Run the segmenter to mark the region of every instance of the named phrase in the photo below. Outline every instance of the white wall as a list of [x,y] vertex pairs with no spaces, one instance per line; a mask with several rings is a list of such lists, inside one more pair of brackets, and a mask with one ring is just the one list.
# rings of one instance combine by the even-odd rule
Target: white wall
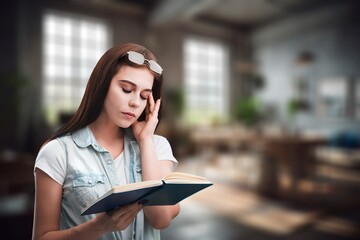
[[261,72],[265,77],[267,82],[267,86],[259,95],[263,102],[276,105],[280,113],[278,117],[281,121],[286,121],[287,116],[286,111],[286,103],[293,93],[293,83],[302,71],[295,64],[295,60],[297,56],[301,51],[306,50],[312,52],[315,57],[315,62],[306,70],[301,73],[308,78],[310,83],[309,96],[312,106],[312,110],[300,118],[297,123],[299,128],[308,129],[313,129],[329,133],[342,129],[359,129],[360,125],[359,120],[348,118],[333,120],[319,118],[315,115],[316,87],[317,81],[324,78],[345,77],[349,79],[355,78],[360,79],[360,18],[358,17],[359,3],[353,6],[341,4],[336,6],[292,17],[264,27],[254,32],[252,39],[254,46],[254,54],[260,65]]

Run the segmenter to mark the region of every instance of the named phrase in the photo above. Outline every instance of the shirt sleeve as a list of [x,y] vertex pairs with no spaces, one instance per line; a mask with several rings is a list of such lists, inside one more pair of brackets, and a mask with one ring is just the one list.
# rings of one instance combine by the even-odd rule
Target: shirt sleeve
[[50,177],[61,185],[63,185],[66,174],[66,154],[64,150],[60,144],[57,140],[52,140],[43,146],[39,152],[35,162],[34,173],[36,168],[40,169],[50,176]]
[[164,137],[157,135],[155,135],[154,142],[155,143],[158,160],[169,160],[173,162],[173,166],[175,170],[176,166],[177,168],[178,162],[174,156],[172,150],[171,146],[167,139]]

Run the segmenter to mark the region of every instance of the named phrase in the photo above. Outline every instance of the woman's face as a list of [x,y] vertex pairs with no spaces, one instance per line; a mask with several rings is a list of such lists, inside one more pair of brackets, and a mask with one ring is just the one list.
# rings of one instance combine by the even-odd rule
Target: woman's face
[[132,125],[141,115],[147,105],[148,99],[150,95],[153,84],[154,78],[150,70],[145,67],[141,68],[135,68],[124,64],[113,77],[111,81],[107,95],[104,102],[104,107],[103,111],[110,121],[122,128],[126,128]]

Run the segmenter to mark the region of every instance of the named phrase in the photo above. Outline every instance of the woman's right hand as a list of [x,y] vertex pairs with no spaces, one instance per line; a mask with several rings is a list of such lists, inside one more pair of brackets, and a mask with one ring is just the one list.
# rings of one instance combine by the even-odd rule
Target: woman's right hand
[[126,229],[132,222],[136,216],[141,210],[142,209],[142,205],[137,203],[135,203],[128,205],[105,213],[101,213],[97,215],[96,219],[99,225],[97,225],[103,228],[102,230],[106,232],[110,232],[122,230]]

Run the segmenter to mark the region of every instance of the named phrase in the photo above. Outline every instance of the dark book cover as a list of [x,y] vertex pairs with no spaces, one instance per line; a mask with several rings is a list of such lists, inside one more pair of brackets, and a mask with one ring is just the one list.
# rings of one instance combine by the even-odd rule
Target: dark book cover
[[142,199],[147,195],[152,192],[162,187],[162,185],[158,185],[160,186],[156,186],[145,188],[139,189],[123,192],[113,192],[99,201],[96,202],[88,208],[84,209],[81,215],[85,215],[97,213],[110,211],[116,208],[130,204],[138,201]]
[[81,215],[84,215],[110,211],[117,208],[136,202],[141,201],[144,206],[167,205],[173,205],[213,184],[206,179],[193,175],[178,173],[172,173],[162,180],[154,180],[134,183],[116,187],[112,189],[82,211]]
[[177,203],[203,189],[212,185],[211,183],[198,183],[194,184],[190,183],[165,183],[161,188],[153,192],[142,198],[145,206],[162,205],[173,205]]

